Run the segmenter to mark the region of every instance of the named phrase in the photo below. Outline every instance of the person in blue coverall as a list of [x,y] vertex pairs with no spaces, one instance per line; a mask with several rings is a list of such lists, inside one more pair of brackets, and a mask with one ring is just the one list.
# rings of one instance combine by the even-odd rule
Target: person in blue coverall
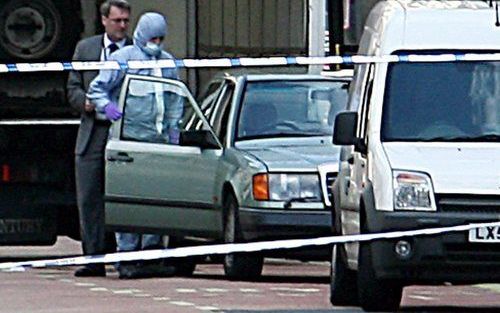
[[[125,71],[119,70],[101,70],[96,78],[90,84],[87,97],[96,107],[97,118],[113,121],[119,120],[123,114],[118,107],[117,102],[123,81],[126,74],[160,76],[164,78],[179,79],[177,70],[172,68],[165,68],[161,69],[129,69]],[[121,63],[125,63],[130,60],[144,60],[173,59],[172,55],[163,50],[163,41],[167,31],[167,24],[166,19],[163,15],[153,12],[148,12],[141,16],[134,32],[133,38],[134,44],[123,48],[110,55],[110,60],[115,60]],[[162,130],[157,131],[154,122],[154,117],[156,105],[152,105],[143,112],[131,112],[127,110],[124,122],[131,126],[127,128],[129,137],[137,137],[142,141],[159,142],[163,140],[172,144],[178,143],[178,133],[177,122],[182,114],[182,104],[178,101],[171,101],[165,110],[165,122]],[[160,276],[169,276],[175,274],[175,267],[166,266],[161,263],[127,262],[120,262],[118,266],[119,278],[124,279]],[[117,248],[119,252],[161,248],[163,245],[161,236],[149,234],[125,233],[116,233]],[[154,98],[153,94],[150,98],[153,104]],[[146,129],[144,125],[152,125]],[[132,125],[137,125],[135,129]]]

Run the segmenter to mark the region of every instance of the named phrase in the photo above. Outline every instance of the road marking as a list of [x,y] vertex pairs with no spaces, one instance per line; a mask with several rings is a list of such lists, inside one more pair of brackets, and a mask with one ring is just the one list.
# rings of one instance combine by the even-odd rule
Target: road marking
[[142,292],[140,290],[136,289],[119,289],[117,290],[112,290],[113,293],[118,294],[130,294]]
[[423,296],[419,295],[410,295],[407,297],[414,299],[428,301],[432,301],[436,299],[432,297]]
[[72,283],[75,281],[72,279],[59,279],[60,282],[67,283]]
[[204,288],[202,289],[206,291],[206,292],[213,293],[224,293],[229,291],[227,289],[215,288]]
[[143,293],[136,293],[132,295],[135,297],[140,297],[144,298],[151,297],[151,294]]
[[277,293],[278,296],[285,297],[305,297],[308,295],[304,294],[288,293]]
[[99,292],[107,292],[108,290],[107,288],[103,287],[97,287],[93,288],[90,288],[90,291]]
[[156,301],[167,301],[171,299],[167,297],[166,297],[153,297],[153,300]]
[[311,293],[315,293],[320,292],[320,289],[312,288],[299,288],[281,287],[272,287],[271,290],[276,291],[289,291],[296,292]]
[[195,304],[187,302],[181,301],[171,301],[168,303],[173,304],[179,306],[195,306]]
[[500,284],[478,284],[480,285],[475,285],[475,287],[480,287],[478,288],[487,289],[496,292],[500,292]]
[[247,293],[257,293],[261,292],[260,290],[252,288],[240,288],[240,290],[239,288],[240,292]]
[[79,282],[75,283],[76,286],[83,287],[93,287],[97,285],[93,283],[88,283]]
[[175,290],[179,293],[196,293],[197,291],[196,289],[180,288]]
[[215,312],[220,311],[222,310],[216,307],[210,306],[197,306],[194,308],[204,311],[210,311]]

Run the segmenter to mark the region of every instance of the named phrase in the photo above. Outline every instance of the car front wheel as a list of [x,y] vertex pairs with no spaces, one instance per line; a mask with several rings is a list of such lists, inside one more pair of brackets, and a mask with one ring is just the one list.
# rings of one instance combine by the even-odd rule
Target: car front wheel
[[[224,271],[227,277],[232,280],[252,280],[260,277],[263,267],[263,256],[259,253],[230,253],[225,256],[224,261]],[[240,227],[238,211],[238,204],[234,196],[235,195],[229,195],[225,201],[224,241],[226,243],[236,243],[243,242],[243,238]]]

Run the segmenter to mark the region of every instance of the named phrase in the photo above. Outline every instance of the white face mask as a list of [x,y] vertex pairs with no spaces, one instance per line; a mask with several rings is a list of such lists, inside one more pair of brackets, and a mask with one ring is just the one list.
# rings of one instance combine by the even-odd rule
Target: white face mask
[[144,46],[144,51],[148,54],[152,56],[158,56],[160,55],[162,50],[162,46],[152,42],[147,42],[145,48]]

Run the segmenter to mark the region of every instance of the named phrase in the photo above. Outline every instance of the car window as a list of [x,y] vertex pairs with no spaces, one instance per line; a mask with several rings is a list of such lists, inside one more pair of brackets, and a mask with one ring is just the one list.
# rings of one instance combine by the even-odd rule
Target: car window
[[199,99],[200,107],[207,120],[211,121],[214,111],[214,107],[217,102],[218,97],[221,91],[224,82],[223,80],[219,80],[210,83],[208,87],[204,93]]
[[227,83],[222,96],[217,107],[214,117],[212,126],[216,134],[222,143],[224,143],[227,135],[227,130],[229,114],[231,108],[231,104],[233,97],[235,87],[232,82]]
[[252,139],[261,137],[294,136],[331,136],[335,115],[346,108],[348,83],[344,81],[305,80],[303,81],[259,81],[247,83],[239,115],[236,140]]
[[120,140],[137,141],[151,143],[178,144],[179,135],[181,131],[196,129],[209,129],[208,122],[204,119],[200,117],[201,113],[195,109],[195,104],[190,101],[190,95],[188,90],[172,83],[151,80],[138,78],[132,78],[128,82],[124,104],[122,126]]

